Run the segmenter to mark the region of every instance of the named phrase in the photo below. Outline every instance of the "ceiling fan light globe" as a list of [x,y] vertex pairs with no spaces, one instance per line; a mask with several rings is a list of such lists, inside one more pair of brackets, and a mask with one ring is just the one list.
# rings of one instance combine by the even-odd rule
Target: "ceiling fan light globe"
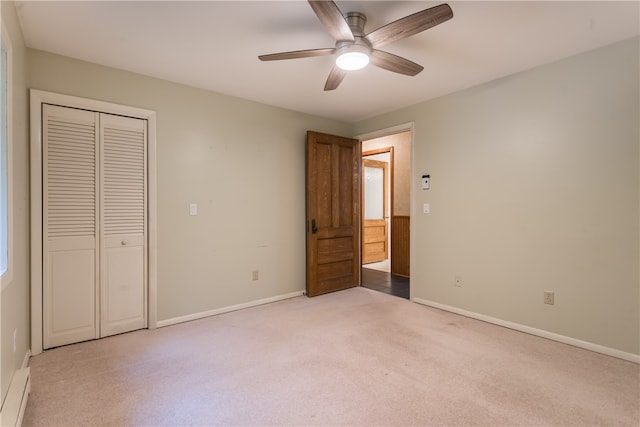
[[365,67],[369,64],[369,57],[366,53],[360,52],[356,52],[352,51],[343,53],[336,58],[336,65],[340,68],[344,70],[350,71],[357,70],[361,69]]

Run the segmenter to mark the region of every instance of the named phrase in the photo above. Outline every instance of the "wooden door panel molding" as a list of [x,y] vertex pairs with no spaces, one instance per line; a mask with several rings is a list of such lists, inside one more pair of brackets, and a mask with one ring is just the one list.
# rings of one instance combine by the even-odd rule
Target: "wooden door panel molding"
[[343,237],[350,237],[353,235],[352,226],[342,226],[333,228],[329,226],[321,227],[321,225],[316,234],[318,239],[323,239]]
[[353,284],[352,276],[350,275],[334,278],[325,278],[319,281],[316,286],[317,288],[316,295],[308,295],[311,296],[315,296],[328,293],[346,289],[358,286]]
[[361,144],[358,140],[315,132],[308,130],[306,149],[307,272],[307,296],[314,296],[360,285],[360,214],[360,200]]
[[317,260],[319,267],[325,264],[334,263],[336,262],[347,261],[351,262],[354,258],[352,249],[338,252],[323,253],[319,253]]
[[350,258],[349,260],[340,262],[326,263],[319,266],[320,271],[322,276],[329,279],[341,277],[344,277],[350,274],[352,262]]
[[384,239],[386,235],[386,220],[369,220],[367,226],[370,232],[364,236],[364,243],[370,243],[380,241],[381,238]]

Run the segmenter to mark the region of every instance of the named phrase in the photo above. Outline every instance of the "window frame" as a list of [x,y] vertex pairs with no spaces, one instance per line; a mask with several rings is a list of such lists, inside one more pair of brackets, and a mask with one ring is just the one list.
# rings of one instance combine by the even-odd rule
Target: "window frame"
[[7,235],[1,238],[6,239],[7,257],[7,267],[5,272],[0,275],[1,290],[4,290],[13,280],[13,192],[12,154],[13,136],[13,52],[11,40],[3,22],[2,28],[0,33],[1,41],[6,51],[6,78],[6,91],[5,98],[6,104],[5,108],[6,114],[6,171],[0,171],[0,173],[6,172],[6,202],[7,208],[6,215]]

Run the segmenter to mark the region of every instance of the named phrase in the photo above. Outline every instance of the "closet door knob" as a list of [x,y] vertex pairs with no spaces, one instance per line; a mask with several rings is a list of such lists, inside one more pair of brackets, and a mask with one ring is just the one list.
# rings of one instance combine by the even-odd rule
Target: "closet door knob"
[[121,243],[122,246],[127,245],[128,241],[126,240],[122,240]]

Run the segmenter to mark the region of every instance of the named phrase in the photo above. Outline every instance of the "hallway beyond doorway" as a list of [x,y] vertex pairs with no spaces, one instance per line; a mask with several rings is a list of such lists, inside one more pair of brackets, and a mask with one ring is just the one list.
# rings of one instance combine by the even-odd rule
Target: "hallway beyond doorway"
[[409,299],[409,287],[410,279],[405,277],[395,275],[385,272],[363,267],[362,270],[362,286],[366,288],[389,294],[395,296],[407,299]]

